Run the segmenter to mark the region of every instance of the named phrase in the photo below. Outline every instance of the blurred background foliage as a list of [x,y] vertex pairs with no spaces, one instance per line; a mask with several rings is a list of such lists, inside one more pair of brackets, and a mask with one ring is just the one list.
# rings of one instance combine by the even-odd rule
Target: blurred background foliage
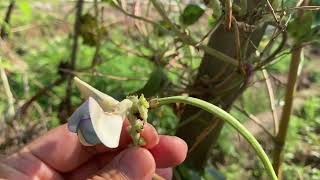
[[[76,14],[77,8],[75,0],[15,0],[1,0],[0,5],[0,16],[1,28],[5,33],[0,42],[0,66],[1,70],[0,105],[1,118],[0,129],[0,149],[3,154],[11,153],[34,138],[59,125],[65,123],[69,115],[67,99],[71,100],[71,112],[82,102],[77,91],[72,87],[71,96],[66,97],[66,89],[70,88],[66,82],[70,74],[78,76],[100,90],[118,99],[123,99],[127,94],[143,93],[149,96],[168,96],[194,93],[190,86],[196,83],[198,70],[201,64],[204,51],[197,46],[188,44],[179,39],[172,26],[158,16],[149,1],[121,1],[121,8],[115,6],[112,0],[99,1],[87,0],[83,2],[82,14],[79,18],[78,33],[78,45],[75,66],[71,68],[70,61],[74,43]],[[283,106],[286,83],[291,59],[292,46],[297,42],[305,43],[302,56],[303,66],[298,78],[296,97],[285,148],[283,171],[284,179],[320,179],[320,65],[320,36],[319,32],[320,18],[320,11],[306,8],[302,22],[297,20],[297,1],[293,0],[282,1],[283,12],[279,9],[279,14],[287,26],[284,31],[288,34],[285,44],[272,61],[263,67],[269,72],[269,79],[273,87],[276,110],[280,116],[279,107]],[[229,127],[225,125],[216,144],[211,148],[208,160],[203,171],[199,173],[185,163],[175,170],[175,179],[248,179],[267,179],[262,166],[244,140]],[[273,127],[269,98],[264,76],[259,69],[253,76],[247,88],[237,99],[230,108],[231,114],[238,118],[257,138],[267,152],[271,154],[273,143],[269,135]],[[207,37],[225,15],[224,1],[178,0],[159,1],[164,5],[166,11],[173,22],[187,34],[191,34],[197,42],[208,42]],[[177,128],[183,126],[180,121],[182,105],[162,107],[151,111],[149,120],[161,134],[175,134]],[[255,65],[273,35],[275,26],[268,26],[254,54],[250,58],[250,63]],[[126,15],[122,10],[134,15],[150,18],[155,24],[149,24]],[[256,24],[257,26],[274,18],[264,5],[257,10],[270,15]],[[267,56],[281,44],[281,38],[275,38],[272,47],[267,50]],[[14,3],[9,22],[4,22],[10,3]],[[310,6],[320,5],[320,1],[312,0]]]

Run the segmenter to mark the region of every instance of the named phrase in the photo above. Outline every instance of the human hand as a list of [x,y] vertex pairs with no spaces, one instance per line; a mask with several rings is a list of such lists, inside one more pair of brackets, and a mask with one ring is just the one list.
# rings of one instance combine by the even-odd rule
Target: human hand
[[131,141],[129,134],[124,129],[129,125],[126,121],[121,134],[120,145],[115,149],[111,149],[101,145],[93,146],[89,147],[81,145],[76,134],[69,132],[66,125],[60,126],[50,131],[23,148],[18,152],[0,161],[0,178],[25,180],[23,179],[76,179],[76,180],[89,178],[95,180],[111,179],[128,180],[151,180],[155,173],[161,176],[165,179],[171,179],[172,175],[172,170],[171,168],[183,162],[186,156],[187,150],[187,146],[185,142],[178,137],[162,135],[158,135],[153,126],[146,124],[141,134],[147,144],[143,147],[135,147],[127,148]]

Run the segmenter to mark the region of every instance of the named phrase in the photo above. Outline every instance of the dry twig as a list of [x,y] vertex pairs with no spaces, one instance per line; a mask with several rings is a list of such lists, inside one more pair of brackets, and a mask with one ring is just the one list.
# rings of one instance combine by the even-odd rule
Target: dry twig
[[272,139],[274,139],[274,137],[266,128],[256,116],[239,107],[235,105],[232,106],[236,109],[236,110],[240,112],[251,120],[258,126]]
[[[14,103],[15,100],[11,91],[10,85],[4,68],[0,66],[0,74],[3,85],[5,92],[5,93],[7,97],[9,109],[8,107],[8,116],[11,117],[13,116],[15,112]],[[2,60],[0,57],[0,62],[1,64]]]
[[274,92],[272,86],[267,70],[263,69],[262,72],[265,79],[265,83],[267,87],[267,90],[269,98],[270,108],[272,113],[274,124],[274,135],[276,135],[278,131],[278,123],[279,121],[278,116],[276,111],[275,102]]

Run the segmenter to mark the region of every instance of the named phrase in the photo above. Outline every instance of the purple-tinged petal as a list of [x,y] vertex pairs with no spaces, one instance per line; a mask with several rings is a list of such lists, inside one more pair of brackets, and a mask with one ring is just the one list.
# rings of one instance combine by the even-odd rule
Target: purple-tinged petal
[[85,119],[81,120],[80,124],[78,130],[79,128],[78,135],[80,131],[80,133],[87,144],[94,145],[101,144],[101,142],[97,136],[97,135],[94,129],[90,118]]
[[76,110],[71,116],[68,121],[68,129],[72,132],[76,133],[77,131],[81,120],[84,119],[90,118],[89,107],[89,101],[87,100],[79,107]]

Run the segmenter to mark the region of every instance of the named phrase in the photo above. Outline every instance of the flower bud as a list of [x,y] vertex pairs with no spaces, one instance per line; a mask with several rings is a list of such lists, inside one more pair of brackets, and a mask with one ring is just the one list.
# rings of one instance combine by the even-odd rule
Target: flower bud
[[144,124],[141,120],[137,119],[135,122],[135,129],[140,132],[143,128]]

